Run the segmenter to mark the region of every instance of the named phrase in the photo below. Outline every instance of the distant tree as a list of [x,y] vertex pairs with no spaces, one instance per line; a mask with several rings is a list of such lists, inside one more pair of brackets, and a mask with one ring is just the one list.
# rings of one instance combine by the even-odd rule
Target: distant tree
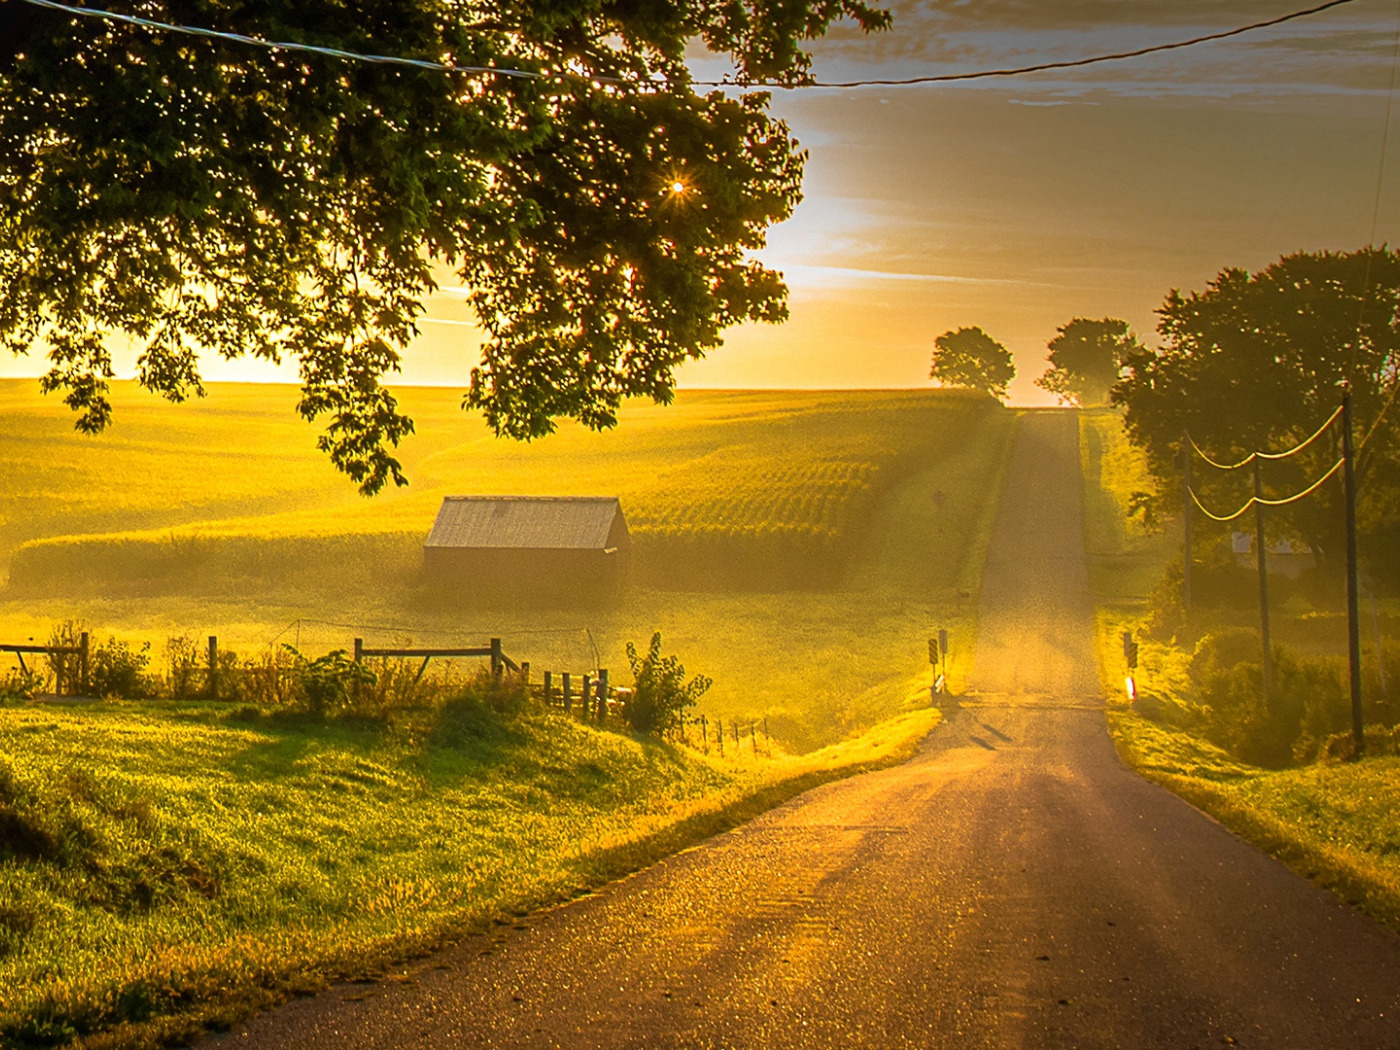
[[692,82],[688,56],[703,47],[732,62],[738,83],[800,84],[811,79],[808,44],[837,20],[875,31],[891,18],[860,0],[687,0],[683,3],[552,0],[488,3],[382,0],[342,3],[151,0],[114,6],[152,20],[315,47],[446,63],[454,70],[411,68],[81,17],[12,0],[0,8],[0,348],[48,355],[44,390],[61,393],[86,433],[109,424],[113,341],[136,347],[138,383],[175,401],[202,394],[199,360],[205,355],[297,360],[302,384],[301,415],[328,423],[319,444],[366,494],[405,480],[392,450],[413,427],[381,380],[395,370],[442,272],[454,273],[487,336],[477,368],[475,346],[462,368],[466,399],[497,432],[522,439],[549,433],[558,417],[609,428],[625,397],[671,400],[676,367],[718,345],[725,327],[787,316],[782,277],[753,259],[770,225],[788,216],[799,198],[803,155],[763,91],[705,90]]
[[[1393,412],[1386,414],[1400,389],[1400,253],[1383,247],[1344,253],[1296,253],[1252,274],[1242,269],[1225,269],[1201,293],[1172,290],[1159,310],[1163,347],[1129,354],[1125,375],[1111,391],[1111,401],[1126,408],[1125,423],[1132,442],[1144,450],[1164,499],[1178,500],[1180,472],[1174,461],[1186,431],[1213,459],[1234,461],[1254,450],[1287,450],[1308,437],[1338,407],[1343,380],[1352,386],[1357,443],[1370,434],[1357,459],[1364,545],[1378,554],[1400,544],[1400,459]],[[1325,485],[1316,496],[1271,513],[1271,517],[1327,555],[1340,552],[1339,484]],[[1266,464],[1265,487],[1275,495],[1291,494],[1336,461],[1336,442],[1322,439],[1309,454]],[[1217,492],[1221,504],[1244,502],[1250,483],[1241,470],[1232,481],[1198,470],[1201,489]],[[1396,559],[1377,557],[1372,568],[1396,573]]]
[[1007,386],[1015,376],[1015,366],[1009,351],[976,326],[947,332],[935,339],[930,376],[945,387],[959,387],[983,391],[999,399],[1005,399]]
[[1055,395],[1064,403],[1086,406],[1102,405],[1107,402],[1109,391],[1120,376],[1121,367],[1131,354],[1143,349],[1125,321],[1111,318],[1096,320],[1076,318],[1058,329],[1059,335],[1048,344],[1050,369],[1035,381],[1036,385]]

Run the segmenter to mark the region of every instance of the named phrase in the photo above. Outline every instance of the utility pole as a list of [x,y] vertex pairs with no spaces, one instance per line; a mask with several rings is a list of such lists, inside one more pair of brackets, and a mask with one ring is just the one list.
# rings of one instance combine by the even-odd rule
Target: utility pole
[[1264,511],[1261,474],[1261,459],[1256,455],[1253,462],[1253,479],[1255,503],[1257,564],[1259,581],[1262,648],[1263,652],[1262,667],[1263,698],[1266,710],[1272,709],[1273,674],[1270,633],[1268,588],[1267,577],[1267,554],[1265,540]]
[[1364,737],[1360,651],[1359,602],[1359,581],[1355,513],[1355,484],[1351,393],[1349,385],[1344,388],[1342,408],[1344,492],[1345,502],[1347,596],[1350,685],[1354,747],[1354,756],[1359,758],[1364,752]]
[[1191,443],[1189,432],[1183,431],[1182,452],[1184,475],[1184,541],[1183,564],[1183,610],[1190,612],[1192,601],[1192,524],[1193,512]]

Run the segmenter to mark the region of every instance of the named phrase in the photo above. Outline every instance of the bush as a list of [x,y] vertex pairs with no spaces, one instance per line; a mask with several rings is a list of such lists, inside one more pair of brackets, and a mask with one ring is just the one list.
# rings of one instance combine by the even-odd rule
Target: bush
[[110,636],[107,642],[90,650],[87,690],[93,695],[105,698],[135,699],[157,695],[161,690],[161,683],[148,672],[150,645],[144,642],[137,649]]
[[1191,661],[1191,676],[1207,710],[1206,735],[1241,761],[1273,769],[1312,760],[1320,743],[1344,723],[1348,710],[1341,666],[1334,660],[1304,659],[1276,645],[1273,650],[1273,686],[1269,706],[1264,704],[1262,665],[1258,655],[1259,634],[1251,630],[1231,629],[1203,638]]
[[44,691],[48,683],[48,677],[35,671],[24,671],[17,668],[8,672],[0,681],[0,703],[31,700]]
[[370,669],[348,657],[345,650],[335,650],[310,662],[289,644],[283,648],[293,657],[297,685],[306,711],[317,718],[344,712],[352,706],[360,689],[374,686],[376,677]]
[[[1400,755],[1400,726],[1366,725],[1364,729],[1365,746],[1363,755],[1370,757]],[[1318,747],[1318,760],[1325,762],[1350,761],[1354,756],[1354,743],[1351,730],[1330,735]]]
[[661,657],[662,635],[657,631],[652,637],[647,655],[639,656],[635,645],[629,641],[626,646],[626,653],[635,681],[633,694],[625,703],[624,716],[633,730],[649,733],[660,733],[675,721],[710,688],[712,680],[699,674],[686,683],[684,668],[675,656]]

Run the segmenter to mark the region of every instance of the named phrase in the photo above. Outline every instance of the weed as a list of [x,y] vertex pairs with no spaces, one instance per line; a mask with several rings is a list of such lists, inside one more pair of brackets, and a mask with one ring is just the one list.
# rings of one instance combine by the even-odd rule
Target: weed
[[634,643],[627,643],[626,653],[635,681],[633,692],[625,701],[624,716],[635,731],[659,734],[684,716],[685,710],[693,706],[712,685],[711,679],[699,674],[686,682],[685,669],[674,655],[661,657],[661,632],[654,632],[646,655],[639,655]]

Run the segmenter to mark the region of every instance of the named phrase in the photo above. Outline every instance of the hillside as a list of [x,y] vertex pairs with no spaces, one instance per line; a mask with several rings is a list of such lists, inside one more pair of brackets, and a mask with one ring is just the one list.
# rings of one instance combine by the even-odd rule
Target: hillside
[[[39,397],[30,383],[0,383],[0,458],[14,482],[0,498],[0,555],[10,557],[11,586],[0,603],[0,640],[43,636],[69,618],[160,650],[167,637],[219,635],[224,645],[244,652],[291,640],[309,651],[348,647],[355,634],[374,641],[505,638],[509,652],[541,669],[626,669],[622,646],[659,630],[688,666],[717,680],[706,704],[711,713],[771,718],[774,733],[801,750],[821,745],[902,710],[927,685],[926,637],[941,626],[954,634],[954,670],[964,654],[983,549],[1015,416],[989,400],[948,392],[682,392],[673,406],[629,405],[617,430],[600,435],[572,426],[530,445],[498,440],[458,408],[459,395],[447,390],[407,390],[401,395],[419,428],[401,451],[412,485],[366,501],[314,450],[315,430],[296,419],[287,387],[213,386],[204,402],[171,407],[121,386],[113,430],[95,439],[75,435],[63,406]],[[443,600],[422,587],[420,547],[444,494],[618,494],[635,535],[636,580],[616,604],[550,610],[491,608]]]

